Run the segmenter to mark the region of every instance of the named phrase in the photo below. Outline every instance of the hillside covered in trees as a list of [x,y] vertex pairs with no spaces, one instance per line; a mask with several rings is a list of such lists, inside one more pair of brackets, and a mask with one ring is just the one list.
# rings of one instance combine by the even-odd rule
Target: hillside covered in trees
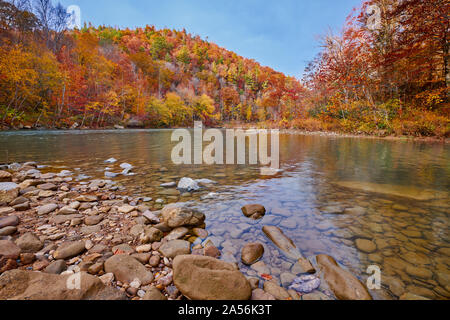
[[350,15],[341,34],[323,36],[323,51],[311,62],[302,81],[277,72],[182,30],[156,29],[152,26],[134,29],[120,29],[104,26],[85,26],[80,30],[68,30],[66,26],[70,17],[61,5],[53,5],[50,0],[26,0],[0,1],[0,122],[4,128],[19,127],[98,128],[116,125],[154,127],[192,126],[194,120],[202,120],[207,125],[218,126],[234,123],[272,127],[335,131],[384,135],[449,136],[450,128],[448,100],[449,92],[449,3],[444,0],[380,0],[366,1]]

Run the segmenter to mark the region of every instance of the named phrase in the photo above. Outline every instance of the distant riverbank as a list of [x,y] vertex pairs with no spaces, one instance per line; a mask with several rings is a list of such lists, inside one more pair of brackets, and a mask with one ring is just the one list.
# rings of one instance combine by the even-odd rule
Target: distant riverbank
[[[262,128],[271,129],[279,129],[282,134],[304,135],[325,136],[329,137],[352,138],[381,139],[385,140],[408,141],[438,143],[450,143],[450,138],[446,137],[426,136],[421,137],[419,136],[402,136],[374,134],[355,134],[333,131],[322,131],[310,130],[312,131],[297,129],[282,129],[274,127],[267,128],[259,124],[241,124],[237,125],[233,124],[227,124],[217,127],[221,129],[239,128],[248,129],[253,128],[264,129]],[[58,130],[72,130],[76,131],[95,130],[127,130],[150,129],[176,129],[181,127],[158,128],[152,127],[125,127],[116,125],[116,126],[95,127],[69,128],[54,127],[50,128],[44,127],[33,128],[28,126],[13,128],[0,128],[0,132],[15,131],[35,131]]]

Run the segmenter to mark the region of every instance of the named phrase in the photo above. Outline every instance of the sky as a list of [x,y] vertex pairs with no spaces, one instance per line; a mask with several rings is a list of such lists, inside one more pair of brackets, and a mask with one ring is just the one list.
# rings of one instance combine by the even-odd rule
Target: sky
[[347,17],[353,8],[362,4],[360,0],[222,0],[59,0],[65,6],[76,5],[81,8],[81,22],[91,22],[94,26],[103,25],[134,28],[152,24],[159,28],[166,28],[181,30],[185,28],[187,32],[216,43],[220,46],[291,76],[301,77],[306,66],[320,51],[319,36],[325,34],[331,29],[337,33],[341,31]]

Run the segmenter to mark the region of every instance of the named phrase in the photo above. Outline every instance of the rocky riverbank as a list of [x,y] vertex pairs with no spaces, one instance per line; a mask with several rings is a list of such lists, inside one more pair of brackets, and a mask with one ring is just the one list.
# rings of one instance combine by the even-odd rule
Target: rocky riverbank
[[[111,180],[93,180],[82,182],[73,180],[73,172],[67,170],[43,173],[40,166],[33,162],[4,166],[0,172],[0,299],[86,299],[177,300],[181,299],[274,300],[372,299],[365,285],[347,271],[340,267],[332,257],[325,255],[316,256],[313,262],[295,254],[299,278],[285,279],[280,284],[269,275],[265,266],[260,260],[264,253],[264,247],[259,243],[242,243],[241,252],[242,262],[257,271],[257,276],[250,278],[240,272],[237,264],[220,260],[221,252],[208,237],[208,232],[205,228],[205,214],[181,203],[168,205],[156,212],[149,202],[151,198],[131,197],[119,191],[118,186]],[[284,253],[298,250],[279,228],[268,228],[264,232]],[[249,219],[259,220],[266,214],[264,206],[250,204],[242,208],[243,215]],[[185,191],[195,191],[201,181],[185,178],[177,185]],[[125,163],[121,168],[128,174],[131,168]],[[404,299],[421,297],[405,294]],[[370,244],[360,243],[365,247],[370,251]]]

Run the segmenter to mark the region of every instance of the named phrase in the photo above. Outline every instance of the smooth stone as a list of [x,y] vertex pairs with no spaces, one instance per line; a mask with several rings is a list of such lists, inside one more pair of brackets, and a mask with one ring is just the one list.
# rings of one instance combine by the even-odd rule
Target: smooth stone
[[252,265],[251,264],[251,268],[261,274],[270,274],[270,271],[266,264],[262,261],[258,261],[260,262],[257,262]]
[[318,255],[316,258],[318,264],[324,273],[324,279],[338,299],[343,300],[373,300],[366,287],[354,276],[349,272],[341,268],[332,257],[325,255]]
[[54,211],[58,208],[58,205],[51,203],[52,204],[48,204],[38,207],[37,210],[37,214],[40,215],[45,215],[50,213]]
[[44,245],[37,236],[32,233],[26,233],[19,237],[16,241],[16,245],[20,247],[21,248],[21,252],[26,253],[35,253],[41,250],[44,246]]
[[416,277],[424,279],[431,279],[433,275],[433,274],[429,269],[417,267],[409,265],[406,268],[406,273],[414,277]]
[[185,255],[190,253],[191,251],[191,245],[188,241],[180,240],[173,240],[162,244],[160,248],[157,250],[164,256],[170,258],[174,258],[179,255]]
[[6,240],[0,240],[0,258],[11,259],[17,260],[18,259],[21,252],[21,249],[14,243],[10,241]]
[[260,260],[264,253],[264,247],[262,244],[258,243],[250,243],[246,245],[245,245],[241,252],[241,259],[243,263],[247,265],[251,265],[255,263],[259,260]]
[[261,289],[257,288],[252,291],[252,293],[251,300],[256,301],[267,301],[276,300],[275,297]]
[[145,294],[142,299],[142,300],[153,301],[160,301],[167,300],[167,297],[162,294],[160,290],[156,289],[158,288],[152,286],[149,289]]
[[130,283],[137,279],[140,281],[142,285],[147,285],[153,281],[153,277],[152,273],[145,268],[139,261],[128,255],[122,254],[120,255],[116,255],[109,258],[105,261],[104,268],[106,273],[110,273],[114,274],[115,279],[124,283]]
[[361,251],[367,253],[372,253],[376,251],[377,249],[377,248],[376,244],[372,241],[365,239],[356,239],[355,243],[357,248]]
[[8,236],[12,235],[17,232],[17,227],[13,226],[9,226],[0,229],[0,236]]
[[264,284],[264,291],[271,295],[277,300],[287,300],[291,297],[290,296],[287,290],[279,286],[276,282],[272,281],[266,281]]
[[103,216],[99,215],[95,215],[97,216],[89,216],[85,218],[84,223],[89,226],[97,225],[98,224],[103,220]]
[[78,210],[75,209],[69,206],[65,206],[59,210],[57,214],[60,215],[73,215],[78,213]]
[[0,216],[5,216],[15,212],[15,209],[12,207],[2,207],[4,208],[0,208]]
[[249,205],[246,205],[241,209],[243,213],[245,216],[255,220],[261,219],[265,215],[266,211],[265,207],[261,205],[257,204],[253,204]]
[[173,280],[175,285],[181,292],[185,296],[191,300],[249,300],[252,294],[252,290],[250,284],[241,272],[237,270],[236,265],[225,262],[209,257],[189,255],[180,255],[175,258],[173,262]]
[[54,253],[53,256],[56,260],[63,259],[69,259],[79,255],[80,254],[86,250],[85,247],[85,242],[83,241],[78,241],[74,242],[66,242],[61,245]]
[[0,218],[0,228],[10,227],[14,227],[18,225],[20,221],[18,217],[14,215],[12,216],[8,216]]
[[60,274],[67,269],[67,266],[65,261],[63,260],[56,260],[48,265],[44,270],[45,273],[54,274]]

